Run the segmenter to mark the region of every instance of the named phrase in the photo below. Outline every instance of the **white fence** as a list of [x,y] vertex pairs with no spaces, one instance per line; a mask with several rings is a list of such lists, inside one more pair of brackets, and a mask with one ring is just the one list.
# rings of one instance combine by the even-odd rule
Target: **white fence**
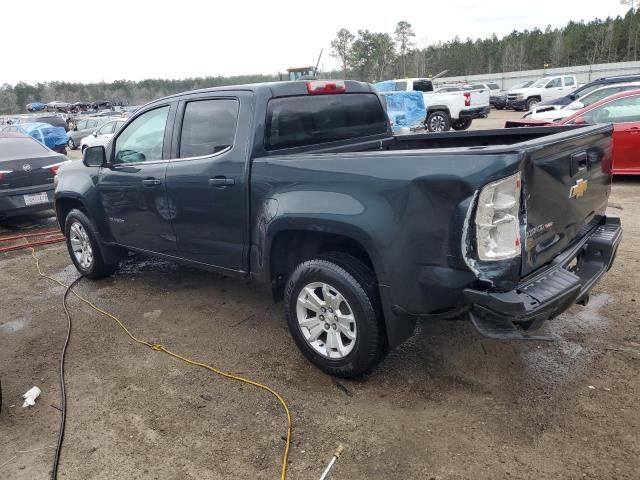
[[640,61],[635,61],[631,62],[624,62],[576,66],[570,67],[541,69],[500,73],[449,77],[442,77],[437,79],[438,83],[458,82],[479,82],[494,81],[498,83],[503,89],[507,89],[521,82],[529,80],[535,80],[541,77],[563,74],[575,74],[580,84],[587,83],[600,77],[630,74],[640,74]]

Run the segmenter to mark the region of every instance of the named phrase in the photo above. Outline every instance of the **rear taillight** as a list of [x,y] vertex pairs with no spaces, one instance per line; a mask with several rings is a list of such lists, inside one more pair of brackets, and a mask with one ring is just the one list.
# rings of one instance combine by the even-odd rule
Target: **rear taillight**
[[514,175],[486,185],[480,192],[475,219],[477,247],[479,259],[485,261],[497,261],[515,257],[521,254],[520,227],[519,214],[520,210],[521,182],[521,175],[518,173]]
[[466,107],[471,106],[471,92],[464,92],[463,94],[465,98],[465,105]]
[[309,94],[329,94],[342,93],[346,92],[346,86],[344,81],[308,81],[307,84],[307,90]]
[[12,173],[12,171],[8,171],[0,170],[0,182],[3,179],[4,175],[11,173]]

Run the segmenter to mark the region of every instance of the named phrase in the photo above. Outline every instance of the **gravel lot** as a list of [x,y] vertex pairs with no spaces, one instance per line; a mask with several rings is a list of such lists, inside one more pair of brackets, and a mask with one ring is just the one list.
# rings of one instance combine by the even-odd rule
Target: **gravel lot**
[[[288,334],[281,305],[273,305],[268,292],[255,285],[153,259],[136,258],[128,261],[114,277],[98,282],[82,280],[77,290],[120,317],[139,336],[225,370],[241,374],[274,387],[288,400],[295,420],[289,479],[317,479],[338,443],[345,444],[345,452],[333,471],[333,479],[637,479],[640,468],[640,330],[637,311],[640,298],[640,178],[615,180],[612,213],[622,217],[626,233],[615,266],[596,288],[588,307],[575,306],[542,329],[558,341],[502,343],[481,338],[467,321],[421,323],[416,336],[396,351],[366,380],[338,382],[318,371],[302,357]],[[68,421],[59,479],[278,479],[287,420],[275,400],[264,392],[216,376],[132,343],[113,322],[70,298],[74,328],[67,359]],[[38,276],[31,257],[24,251],[0,255],[0,366],[4,403],[0,419],[0,478],[5,479],[44,479],[50,470],[59,419],[58,358],[67,326],[61,303],[62,288]],[[62,243],[37,250],[44,270],[67,284],[77,277]],[[52,227],[50,214],[14,220],[10,228]],[[36,384],[43,392],[35,407],[22,410],[20,395]],[[474,122],[474,128],[500,127],[511,112],[492,112],[489,119]]]

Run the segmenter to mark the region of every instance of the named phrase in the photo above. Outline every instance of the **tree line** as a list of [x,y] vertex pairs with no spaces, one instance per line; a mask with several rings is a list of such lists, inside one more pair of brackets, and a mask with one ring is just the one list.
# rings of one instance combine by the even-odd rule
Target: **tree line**
[[603,63],[640,60],[640,9],[631,8],[624,17],[597,19],[588,22],[572,21],[562,28],[552,28],[515,31],[501,38],[494,35],[484,39],[461,38],[457,36],[452,40],[422,47],[416,45],[416,35],[410,23],[403,21],[399,22],[392,34],[359,30],[355,33],[344,28],[339,30],[331,43],[331,54],[339,61],[342,77],[371,81],[410,76],[418,77],[432,75],[448,69],[447,76],[458,76]]
[[[332,78],[339,77],[373,82],[393,78],[412,76],[423,77],[447,70],[449,76],[480,74],[611,62],[640,60],[640,10],[632,8],[622,17],[569,22],[565,27],[515,31],[499,39],[495,34],[485,39],[458,38],[426,46],[416,45],[416,34],[408,21],[399,21],[392,33],[361,30],[353,32],[345,28],[340,29],[331,43],[331,55],[337,59],[341,71],[323,73]],[[35,101],[98,101],[105,100],[132,105],[142,104],[159,97],[194,89],[225,85],[271,81],[279,79],[276,75],[245,75],[229,77],[216,76],[176,80],[150,79],[139,81],[122,80],[106,83],[49,82],[32,85],[22,82],[12,86],[7,84],[0,86],[0,114],[24,113],[26,104]]]
[[190,90],[218,86],[273,81],[278,79],[276,75],[242,75],[242,76],[222,77],[223,76],[190,78],[176,80],[160,79],[148,79],[140,81],[119,80],[112,82],[91,83],[61,82],[55,81],[31,85],[24,82],[20,82],[14,86],[6,84],[0,86],[0,114],[26,113],[26,104],[35,101],[49,102],[54,100],[72,103],[78,101],[94,102],[104,100],[126,105],[140,105],[157,98]]

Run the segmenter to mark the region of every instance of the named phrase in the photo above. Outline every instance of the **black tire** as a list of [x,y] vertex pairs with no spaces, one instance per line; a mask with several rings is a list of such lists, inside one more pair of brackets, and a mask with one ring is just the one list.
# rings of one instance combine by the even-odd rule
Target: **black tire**
[[[286,316],[291,335],[302,352],[312,363],[325,372],[338,377],[349,378],[358,377],[370,371],[383,359],[386,352],[386,339],[375,274],[363,263],[346,254],[335,253],[326,255],[303,262],[294,269],[287,282],[284,296]],[[298,297],[302,289],[314,282],[327,283],[343,295],[354,316],[357,333],[352,350],[342,358],[329,358],[316,351],[307,341],[298,322],[297,311]]]
[[452,122],[451,126],[453,130],[459,131],[466,130],[470,127],[472,123],[472,119],[468,118],[464,119],[458,119],[453,122]]
[[541,101],[536,98],[529,98],[527,101],[526,106],[526,110],[529,111],[530,110],[540,102]]
[[505,108],[505,106],[496,106],[494,107],[498,110],[504,110]]
[[67,143],[68,148],[71,150],[76,150],[77,148],[77,146],[72,138],[70,137]]
[[434,111],[428,115],[425,123],[428,131],[438,133],[449,131],[451,127],[451,120],[448,113],[444,111]]
[[[68,214],[65,221],[65,235],[66,243],[69,255],[77,270],[83,275],[91,279],[98,279],[110,276],[117,268],[117,264],[109,264],[105,262],[100,243],[98,241],[94,232],[96,231],[94,223],[91,220],[83,211],[76,209],[72,209]],[[92,252],[92,260],[88,266],[83,266],[76,257],[71,241],[71,228],[76,222],[80,224],[86,233]]]

